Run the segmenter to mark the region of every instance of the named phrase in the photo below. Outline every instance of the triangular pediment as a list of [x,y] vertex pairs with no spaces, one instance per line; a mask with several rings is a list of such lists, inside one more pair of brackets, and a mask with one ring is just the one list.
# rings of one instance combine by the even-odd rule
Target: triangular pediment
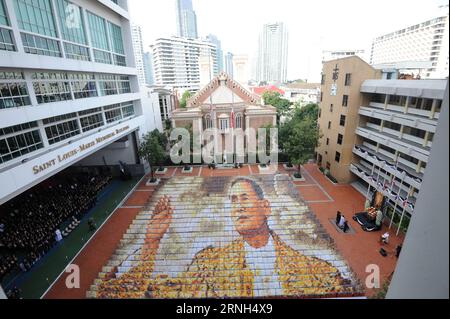
[[223,86],[219,86],[212,92],[211,93],[209,97],[207,97],[207,102],[212,101],[210,102],[216,104],[235,103],[242,103],[243,99],[236,94],[233,90],[227,87],[222,85]]
[[222,72],[217,76],[206,86],[198,92],[190,99],[188,100],[187,107],[196,107],[205,104],[220,104],[235,103],[258,104],[259,98],[247,90],[238,83],[229,77],[226,73]]

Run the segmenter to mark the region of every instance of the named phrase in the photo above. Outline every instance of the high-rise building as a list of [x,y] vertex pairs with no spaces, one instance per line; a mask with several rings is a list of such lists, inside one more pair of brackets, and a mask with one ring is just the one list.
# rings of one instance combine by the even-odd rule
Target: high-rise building
[[234,55],[233,56],[233,79],[238,82],[245,87],[248,86],[248,83],[250,79],[250,70],[249,59],[247,54],[236,54]]
[[319,115],[318,122],[322,135],[316,150],[318,165],[328,170],[335,179],[340,183],[349,183],[354,181],[354,177],[349,170],[349,167],[352,162],[353,156],[352,152],[355,140],[355,132],[357,125],[358,112],[360,105],[360,87],[364,80],[380,78],[382,75],[367,63],[357,56],[352,56],[345,58],[329,61],[323,64],[321,83],[321,91],[319,101]]
[[140,136],[153,127],[146,127],[145,100],[140,93],[134,57],[127,1],[121,0],[117,4],[112,1],[56,0],[0,0],[0,114],[0,200],[1,204],[75,163],[79,166],[102,165],[118,165],[119,159],[143,173],[142,163],[136,153]]
[[323,51],[322,52],[322,62],[326,62],[332,60],[348,57],[353,56],[358,56],[362,59],[367,62],[369,62],[369,60],[366,55],[366,51],[364,50],[325,50]]
[[232,79],[234,75],[233,64],[233,53],[229,52],[228,51],[224,58],[224,69],[225,73],[229,75]]
[[415,204],[422,186],[422,181],[427,166],[442,107],[447,80],[442,79],[414,80],[391,80],[380,79],[364,81],[361,86],[361,106],[358,111],[359,118],[353,150],[354,157],[349,169],[358,180],[352,184],[368,198],[376,191],[382,191],[387,199],[387,209],[385,213],[396,223],[395,229],[407,228],[408,222],[414,211]]
[[374,65],[397,62],[410,61],[431,61],[432,65],[425,74],[425,78],[444,78],[448,77],[449,69],[449,53],[448,49],[449,43],[449,16],[447,10],[447,14],[435,18],[388,34],[377,37],[372,44],[370,63]]
[[411,80],[392,78],[381,69],[376,69],[364,62],[358,57],[354,56],[323,63],[321,98],[319,113],[319,125],[323,135],[316,150],[318,164],[340,183],[349,183],[369,199],[378,191],[386,197],[385,215],[396,224],[396,229],[405,228],[414,211],[415,202],[422,186],[422,181],[427,165],[442,106],[447,80],[443,79]]
[[224,58],[220,40],[215,35],[211,34],[209,34],[206,38],[206,40],[216,45],[217,59],[217,67],[219,72],[225,71],[224,70]]
[[278,23],[265,24],[259,38],[259,43],[258,47],[256,71],[256,80],[261,82],[274,83],[282,83],[286,82],[287,76],[287,66],[288,44],[288,33],[285,26],[282,22],[276,22]]
[[146,83],[146,76],[144,62],[144,55],[142,35],[142,31],[141,26],[133,24],[131,28],[132,34],[133,47],[135,60],[135,65],[138,72],[138,76],[139,84],[142,85]]
[[170,37],[166,38],[158,38],[152,46],[153,62],[155,81],[156,85],[168,86],[177,89],[195,91],[199,90],[201,81],[200,62],[207,62],[212,65],[212,75],[218,74],[217,63],[216,46],[210,42],[197,39],[190,39],[178,37]]
[[144,67],[146,79],[146,84],[149,85],[153,85],[154,83],[153,61],[153,57],[151,52],[145,52],[143,58]]
[[175,0],[176,2],[177,35],[180,37],[191,38],[195,39],[198,38],[197,23],[197,19],[195,11],[193,9],[192,0]]

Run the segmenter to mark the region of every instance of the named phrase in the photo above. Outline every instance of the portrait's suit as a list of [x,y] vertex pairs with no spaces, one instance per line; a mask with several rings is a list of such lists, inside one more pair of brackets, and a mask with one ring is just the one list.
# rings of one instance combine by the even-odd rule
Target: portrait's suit
[[[118,278],[104,278],[101,283],[97,286],[96,297],[107,298],[142,298],[146,297],[159,298],[185,298],[208,297],[214,298],[227,297],[253,297],[253,285],[254,275],[246,263],[244,241],[240,239],[220,248],[208,247],[197,253],[185,272],[175,278],[171,278],[165,275],[159,275],[155,278],[152,277],[155,256],[142,254],[139,264]],[[353,293],[354,286],[346,284],[337,268],[319,258],[306,256],[288,246],[272,231],[276,257],[275,270],[279,278],[284,296],[333,295],[337,293]]]

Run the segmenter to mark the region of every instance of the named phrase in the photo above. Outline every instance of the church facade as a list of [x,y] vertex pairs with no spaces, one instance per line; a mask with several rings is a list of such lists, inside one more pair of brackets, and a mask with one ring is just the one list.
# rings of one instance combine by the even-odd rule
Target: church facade
[[[189,99],[185,108],[178,108],[172,112],[172,128],[184,128],[192,125],[192,129],[194,133],[200,133],[201,144],[204,145],[213,139],[216,152],[224,154],[228,158],[228,162],[232,162],[233,155],[237,150],[238,144],[236,135],[240,132],[245,132],[249,127],[255,130],[270,125],[276,128],[276,111],[275,107],[268,105],[263,105],[261,98],[251,93],[231,78],[226,73],[222,73],[217,76],[206,86]],[[247,146],[249,142],[248,136],[244,136],[244,153],[247,153]],[[213,136],[204,134],[206,129],[215,129]]]

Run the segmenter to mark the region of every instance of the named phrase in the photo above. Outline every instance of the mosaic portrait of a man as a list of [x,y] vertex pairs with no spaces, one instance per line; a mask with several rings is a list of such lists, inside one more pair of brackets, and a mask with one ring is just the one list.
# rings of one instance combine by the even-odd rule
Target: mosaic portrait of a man
[[321,297],[348,296],[359,292],[360,288],[350,269],[335,250],[329,237],[305,204],[300,200],[287,176],[281,175],[271,175],[257,178],[238,177],[208,178],[183,178],[167,182],[153,195],[154,201],[149,208],[139,215],[125,236],[121,246],[100,275],[92,289],[93,295],[98,298],[206,298],[291,296],[300,297]]

